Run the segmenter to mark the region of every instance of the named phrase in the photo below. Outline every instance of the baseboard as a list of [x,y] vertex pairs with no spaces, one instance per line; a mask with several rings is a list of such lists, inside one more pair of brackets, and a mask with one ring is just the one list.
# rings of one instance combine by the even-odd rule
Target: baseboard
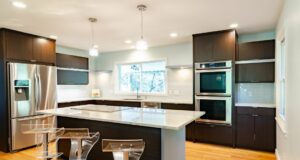
[[276,148],[275,151],[276,160],[281,160],[279,154],[278,150]]

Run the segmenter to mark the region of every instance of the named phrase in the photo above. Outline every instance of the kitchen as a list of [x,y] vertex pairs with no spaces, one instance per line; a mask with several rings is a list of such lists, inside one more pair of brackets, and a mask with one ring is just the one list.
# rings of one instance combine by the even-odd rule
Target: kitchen
[[[47,150],[56,142],[58,151],[53,153],[62,158],[66,158],[85,156],[89,159],[113,159],[114,149],[106,150],[105,144],[106,140],[116,140],[139,140],[141,159],[297,159],[299,153],[294,149],[289,150],[298,140],[295,136],[300,130],[291,127],[297,119],[295,115],[299,110],[293,105],[297,103],[297,98],[293,94],[298,87],[296,83],[297,75],[292,66],[296,64],[297,54],[296,35],[300,33],[293,27],[299,22],[288,15],[299,15],[296,2],[292,0],[271,2],[266,0],[260,5],[259,1],[252,3],[248,9],[259,8],[258,13],[253,13],[257,18],[260,13],[265,13],[265,17],[246,20],[247,14],[240,9],[247,9],[247,5],[233,0],[236,5],[223,4],[234,10],[239,7],[235,12],[239,14],[226,13],[234,20],[221,21],[222,16],[216,16],[220,23],[210,22],[203,17],[194,15],[209,25],[203,27],[203,23],[189,20],[184,17],[194,13],[210,13],[206,10],[199,11],[192,4],[204,5],[208,8],[218,2],[194,2],[190,4],[175,2],[167,11],[187,24],[180,26],[175,20],[163,21],[167,14],[157,19],[157,9],[163,9],[167,2],[162,2],[163,7],[157,2],[131,2],[115,11],[121,19],[127,16],[133,23],[123,27],[116,27],[124,25],[124,21],[116,22],[116,15],[110,18],[111,13],[105,9],[104,2],[88,2],[80,8],[74,7],[80,2],[68,3],[67,10],[59,10],[59,2],[46,6],[38,2],[16,1],[0,2],[6,7],[2,12],[4,23],[0,23],[1,99],[0,116],[1,120],[0,147],[1,151],[10,153],[0,153],[0,158],[16,159],[19,154],[35,149],[44,151],[42,156],[50,156]],[[66,136],[69,131],[87,128],[87,137],[78,141]],[[36,131],[41,124],[48,126],[49,131],[41,133]],[[47,23],[31,23],[30,17],[35,17],[37,22],[45,22],[42,18],[50,19]],[[96,141],[88,145],[89,150],[79,149],[86,147],[89,138]],[[121,7],[116,2],[110,2],[107,7]],[[175,8],[184,5],[185,14]],[[84,12],[84,17],[78,18],[71,17]],[[103,12],[95,10],[94,6],[103,7]],[[165,27],[169,23],[177,26],[172,29]],[[37,157],[35,153],[27,159],[33,159]],[[205,148],[211,148],[212,152],[205,152]],[[79,151],[72,153],[75,145]],[[67,25],[56,26],[64,21]],[[42,147],[31,147],[42,143]],[[73,142],[70,150],[70,143],[68,137]],[[226,153],[219,153],[222,148]],[[164,26],[161,30],[155,27]],[[227,11],[221,9],[220,14]]]

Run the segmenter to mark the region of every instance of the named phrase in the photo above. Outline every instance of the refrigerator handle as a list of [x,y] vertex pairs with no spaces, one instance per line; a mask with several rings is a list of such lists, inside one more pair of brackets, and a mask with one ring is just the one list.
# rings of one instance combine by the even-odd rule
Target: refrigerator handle
[[39,82],[37,74],[34,75],[35,85],[34,83],[35,87],[35,94],[34,92],[35,98],[35,103],[36,107],[35,105],[36,109],[37,109],[39,105],[39,84],[38,80]]
[[[41,88],[41,81],[39,73],[37,76],[38,80],[38,107],[40,107],[41,101],[41,93],[42,95]],[[36,109],[39,110],[39,108]]]

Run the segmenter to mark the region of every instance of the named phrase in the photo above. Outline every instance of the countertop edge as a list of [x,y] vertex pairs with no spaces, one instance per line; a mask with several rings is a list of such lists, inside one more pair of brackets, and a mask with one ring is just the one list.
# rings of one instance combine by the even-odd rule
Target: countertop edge
[[135,102],[156,102],[163,103],[180,104],[188,104],[192,105],[193,103],[192,101],[188,102],[190,101],[184,101],[176,100],[175,102],[171,100],[161,100],[149,99],[137,100],[121,99],[105,98],[82,98],[82,99],[66,100],[58,100],[57,103],[65,103],[78,102],[82,101],[97,100],[102,101],[100,100],[107,101],[118,101]]

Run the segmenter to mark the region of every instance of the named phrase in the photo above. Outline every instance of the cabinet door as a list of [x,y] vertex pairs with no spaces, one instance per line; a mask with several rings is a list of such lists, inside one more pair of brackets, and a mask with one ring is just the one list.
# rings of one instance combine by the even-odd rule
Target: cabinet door
[[251,148],[253,148],[254,142],[254,118],[250,115],[245,114],[243,115],[241,114],[237,116],[237,129],[236,142],[238,147]]
[[33,40],[31,36],[29,35],[16,32],[12,31],[5,31],[6,47],[6,55],[7,59],[16,60],[26,61],[30,61],[32,59],[33,45]]
[[162,104],[161,108],[164,109],[180,110],[189,110],[194,111],[195,109],[193,104],[178,104],[166,103],[162,103]]
[[34,37],[33,40],[33,59],[38,62],[48,63],[51,64],[55,64],[56,62],[56,55],[55,46],[55,42],[54,40],[46,39],[47,38]]
[[244,60],[263,59],[274,59],[275,57],[275,41],[273,40],[269,40],[267,41],[262,41],[245,43],[239,44],[239,50],[237,58],[239,60]]
[[229,32],[224,32],[216,33],[214,36],[214,40],[213,55],[213,59],[214,61],[233,60],[234,58],[236,46],[236,38],[235,31],[231,31]]
[[194,135],[196,140],[202,142],[206,143],[210,143],[226,145],[233,146],[232,131],[232,127],[230,126],[214,124],[206,124],[196,123],[195,126],[195,135]]
[[275,121],[275,117],[273,116],[256,116],[255,119],[255,138],[254,143],[255,149],[269,151],[275,151],[276,140]]
[[236,65],[236,82],[241,83],[257,83],[262,82],[260,83],[267,82],[274,82],[275,80],[275,63],[271,62],[273,63],[265,63],[247,64],[242,64]]
[[204,35],[198,35],[194,36],[193,42],[194,52],[194,62],[207,62],[212,61],[213,46],[214,36],[210,34]]

